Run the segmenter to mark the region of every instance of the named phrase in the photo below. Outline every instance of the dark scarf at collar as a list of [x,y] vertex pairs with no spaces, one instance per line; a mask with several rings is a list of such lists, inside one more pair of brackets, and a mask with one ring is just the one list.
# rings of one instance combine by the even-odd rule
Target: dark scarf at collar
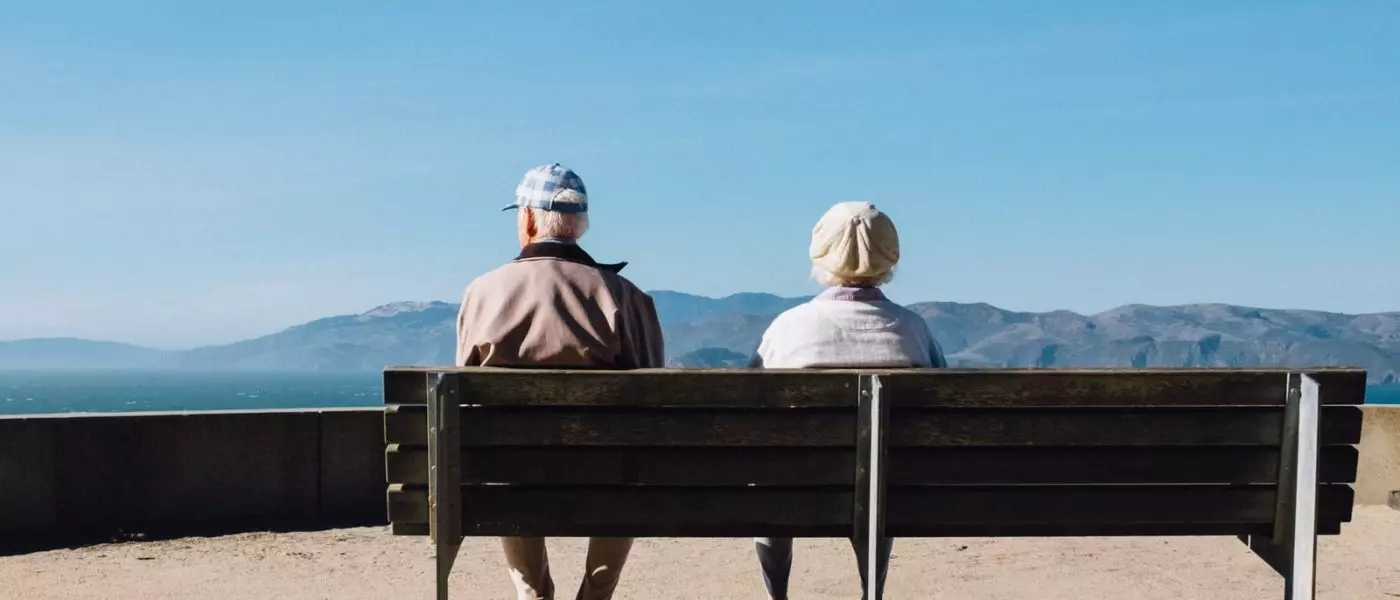
[[615,273],[619,272],[629,263],[625,262],[606,264],[596,262],[590,255],[577,245],[545,242],[543,243],[534,243],[524,246],[515,260],[520,260],[540,258],[552,258],[576,263]]

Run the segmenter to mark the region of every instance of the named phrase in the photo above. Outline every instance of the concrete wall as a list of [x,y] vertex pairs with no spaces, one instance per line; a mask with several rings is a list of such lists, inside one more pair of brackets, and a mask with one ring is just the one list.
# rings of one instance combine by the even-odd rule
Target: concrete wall
[[300,529],[385,523],[382,409],[357,409],[18,416],[0,417],[0,541],[34,537],[103,536],[127,532],[186,532],[277,528]]
[[1392,491],[1400,490],[1400,405],[1369,405],[1362,408],[1364,414],[1362,440],[1359,446],[1359,459],[1355,501],[1360,505],[1386,505]]

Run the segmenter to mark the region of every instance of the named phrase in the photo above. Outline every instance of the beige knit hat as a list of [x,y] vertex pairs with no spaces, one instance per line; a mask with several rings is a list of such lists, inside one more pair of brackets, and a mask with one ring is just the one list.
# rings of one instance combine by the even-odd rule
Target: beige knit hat
[[898,261],[900,255],[897,231],[891,219],[868,202],[839,202],[822,217],[813,229],[809,255],[814,265],[838,277],[860,279],[877,279],[888,273]]

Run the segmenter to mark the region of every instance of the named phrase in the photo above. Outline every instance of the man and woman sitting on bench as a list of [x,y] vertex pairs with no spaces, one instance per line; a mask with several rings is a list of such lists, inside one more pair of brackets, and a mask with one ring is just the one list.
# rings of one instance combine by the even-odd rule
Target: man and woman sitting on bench
[[[626,265],[598,263],[576,243],[588,228],[586,188],[576,173],[556,163],[529,170],[516,190],[516,201],[505,208],[516,211],[521,252],[515,260],[474,280],[466,288],[458,319],[456,365],[469,366],[623,369],[664,367],[662,332],[652,299],[618,273]],[[813,228],[810,249],[813,276],[827,288],[811,301],[780,314],[767,330],[750,365],[755,368],[946,367],[942,351],[921,316],[887,299],[878,288],[889,281],[899,257],[898,235],[891,219],[867,202],[842,202],[832,207]],[[503,538],[507,563],[520,600],[552,599],[554,595],[544,538]],[[581,600],[606,600],[612,596],[633,543],[629,538],[593,538],[589,542],[584,579],[576,597]],[[755,547],[770,599],[786,600],[792,557],[791,538],[758,538]],[[882,588],[893,541],[884,538],[879,545],[877,585]],[[855,547],[863,589],[867,575],[864,549]]]

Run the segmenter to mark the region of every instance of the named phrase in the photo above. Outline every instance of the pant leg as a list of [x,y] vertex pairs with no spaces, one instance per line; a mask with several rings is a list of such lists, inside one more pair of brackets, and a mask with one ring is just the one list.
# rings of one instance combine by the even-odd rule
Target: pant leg
[[502,537],[502,541],[507,564],[516,589],[518,600],[554,600],[554,586],[550,574],[545,539],[540,537]]
[[576,600],[610,600],[619,582],[621,573],[629,555],[633,544],[633,538],[590,538],[586,561],[584,577],[577,595]]
[[[885,584],[889,561],[892,552],[893,538],[885,537],[880,539],[877,548],[877,572],[876,587],[882,592]],[[858,567],[861,583],[862,600],[868,600],[866,596],[867,580],[867,568],[866,549],[852,537],[851,542],[858,561]]]
[[766,589],[771,600],[787,600],[788,594],[788,587],[793,555],[793,540],[789,538],[755,538],[755,546]]

